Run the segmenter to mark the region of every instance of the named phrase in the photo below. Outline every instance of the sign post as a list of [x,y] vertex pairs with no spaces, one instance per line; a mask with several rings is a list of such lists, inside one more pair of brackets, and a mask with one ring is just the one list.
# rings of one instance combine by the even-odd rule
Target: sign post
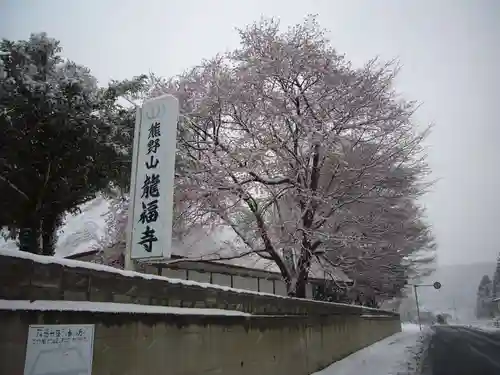
[[420,332],[422,330],[420,316],[419,302],[418,299],[417,285],[413,285],[414,289],[416,305],[417,312],[417,316],[419,328]]
[[144,102],[141,108],[137,108],[134,139],[129,210],[129,218],[127,230],[127,245],[125,261],[125,269],[133,269],[133,260],[144,260],[167,259],[171,257],[172,216],[177,125],[179,110],[178,100],[173,95],[164,95]]
[[417,316],[419,328],[420,332],[422,330],[420,316],[420,311],[418,297],[417,287],[431,287],[431,285],[434,289],[438,290],[442,287],[441,282],[437,281],[432,284],[413,284],[415,297],[417,313]]

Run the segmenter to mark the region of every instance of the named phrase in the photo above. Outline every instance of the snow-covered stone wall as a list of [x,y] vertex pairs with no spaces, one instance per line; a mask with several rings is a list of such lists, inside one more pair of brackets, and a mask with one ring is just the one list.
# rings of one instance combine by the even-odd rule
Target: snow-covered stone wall
[[379,340],[400,331],[399,319],[393,317],[377,318],[351,315],[307,316],[248,316],[221,312],[217,315],[202,309],[197,313],[190,309],[185,314],[182,308],[169,312],[159,310],[141,311],[134,308],[132,312],[110,306],[102,310],[91,305],[85,311],[85,304],[74,311],[63,309],[57,303],[51,310],[49,302],[38,310],[25,307],[30,302],[13,304],[0,299],[0,352],[5,360],[0,361],[0,374],[23,374],[29,324],[95,324],[92,370],[92,375],[119,374],[141,375],[172,374],[178,375],[201,374],[233,375],[237,374],[286,375],[307,375],[319,370],[340,359]]
[[[0,361],[0,374],[22,374],[26,352],[27,333],[29,324],[95,324],[94,356],[92,374],[97,375],[113,373],[128,374],[158,374],[169,373],[182,375],[203,373],[232,374],[277,374],[306,375],[400,330],[399,314],[355,306],[299,299],[223,286],[228,280],[218,280],[218,285],[206,283],[202,272],[193,276],[200,281],[175,279],[163,276],[126,271],[97,264],[2,250],[0,256],[0,352],[9,361]],[[232,286],[251,287],[255,279],[240,277]]]
[[396,313],[362,307],[286,297],[286,290],[284,284],[274,283],[274,294],[252,291],[259,281],[255,278],[237,277],[228,275],[212,274],[218,280],[207,280],[209,274],[190,270],[179,270],[175,272],[189,272],[191,280],[184,280],[155,275],[153,270],[146,270],[148,273],[126,271],[111,267],[92,263],[35,255],[27,253],[1,250],[0,255],[0,299],[11,300],[57,300],[130,303],[178,307],[213,308],[239,311],[254,314],[321,315],[325,314],[348,315],[363,315],[369,313],[375,315],[389,315],[400,319]]

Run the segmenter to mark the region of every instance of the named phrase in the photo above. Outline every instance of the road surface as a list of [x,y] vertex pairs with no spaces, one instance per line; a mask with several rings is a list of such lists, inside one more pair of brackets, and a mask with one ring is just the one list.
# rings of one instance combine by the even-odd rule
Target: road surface
[[312,375],[500,375],[500,330],[458,325],[437,325],[420,332],[418,326],[404,325],[402,332],[380,341],[345,358]]
[[430,343],[428,351],[428,356],[424,363],[424,375],[496,375],[500,374],[500,330],[489,329],[487,330],[474,327],[446,325],[433,327],[433,333],[430,339]]

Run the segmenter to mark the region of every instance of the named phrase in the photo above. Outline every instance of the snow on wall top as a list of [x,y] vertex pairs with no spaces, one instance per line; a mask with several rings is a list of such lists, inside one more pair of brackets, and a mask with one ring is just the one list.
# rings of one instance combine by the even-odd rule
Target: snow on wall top
[[251,316],[251,314],[243,312],[231,310],[192,308],[186,308],[167,306],[144,305],[134,304],[101,302],[79,301],[61,301],[39,300],[35,301],[19,300],[0,300],[0,310],[27,311],[25,310],[48,311],[84,311],[95,312],[118,313],[161,314],[186,315],[208,315],[231,316]]
[[273,294],[240,289],[223,286],[215,284],[196,282],[197,281],[171,278],[150,274],[146,274],[133,271],[124,270],[109,266],[89,262],[66,259],[58,257],[38,255],[16,250],[0,249],[0,256],[15,257],[25,259],[44,264],[59,264],[63,266],[77,268],[84,268],[99,271],[115,273],[127,277],[138,277],[149,280],[160,280],[175,284],[181,284],[189,286],[196,286],[204,288],[209,288],[233,292],[239,293],[261,295],[269,296],[277,298],[289,298]]
[[[258,295],[271,297],[275,299],[282,299],[295,300],[299,302],[307,301],[317,303],[324,303],[333,305],[355,307],[351,305],[346,304],[307,300],[292,297],[276,295],[274,294],[233,288],[215,284],[204,283],[188,280],[171,278],[150,274],[146,274],[133,271],[124,270],[109,266],[82,261],[73,260],[49,256],[38,255],[15,250],[0,249],[0,256],[15,257],[43,264],[57,264],[68,267],[79,268],[86,268],[86,269],[113,273],[128,277],[139,277],[148,280],[158,280],[168,282],[174,284],[180,284],[188,286],[195,286],[203,288],[207,288],[248,295]],[[369,313],[370,311],[379,312],[382,310],[363,306],[354,306],[364,313]],[[5,306],[0,306],[0,309],[5,309]],[[0,300],[0,305],[2,305],[3,300]]]

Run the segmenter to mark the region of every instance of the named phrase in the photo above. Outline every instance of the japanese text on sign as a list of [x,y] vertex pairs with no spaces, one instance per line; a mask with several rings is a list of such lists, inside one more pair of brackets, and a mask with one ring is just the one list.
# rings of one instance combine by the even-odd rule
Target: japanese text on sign
[[85,342],[89,342],[89,337],[85,334],[85,330],[82,328],[73,328],[69,327],[62,328],[50,327],[44,326],[46,327],[37,327],[35,332],[35,336],[30,339],[33,344],[57,344],[64,343]]
[[150,159],[144,163],[147,170],[151,170],[153,172],[145,174],[142,187],[141,202],[142,212],[140,213],[139,222],[145,225],[137,244],[142,246],[146,252],[151,253],[153,246],[158,240],[156,233],[156,229],[154,225],[159,219],[159,215],[158,198],[160,198],[160,174],[154,172],[159,166],[160,162],[156,155],[161,146],[160,142],[161,130],[159,121],[154,121],[149,127],[147,147],[147,155],[150,155]]
[[175,149],[179,108],[178,100],[170,94],[146,100],[138,110],[136,120],[136,132],[134,138],[134,155],[131,180],[132,204],[132,214],[129,221],[130,235],[128,240],[127,253],[130,253],[130,258],[140,260],[166,258],[170,257],[172,222],[173,194],[175,159]]
[[30,325],[28,333],[24,373],[26,375],[58,374],[65,375],[74,374],[91,375],[92,371],[93,346],[94,332],[94,325]]

